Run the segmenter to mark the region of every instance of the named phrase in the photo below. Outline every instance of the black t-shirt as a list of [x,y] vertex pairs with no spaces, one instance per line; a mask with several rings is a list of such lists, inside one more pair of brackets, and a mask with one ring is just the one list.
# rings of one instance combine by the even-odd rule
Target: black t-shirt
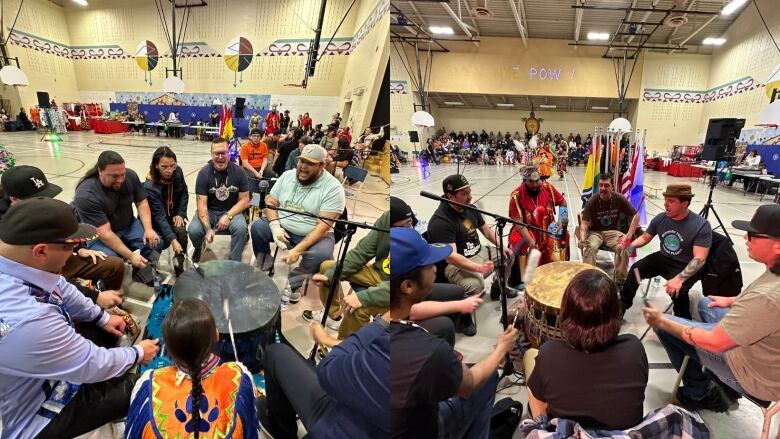
[[102,185],[98,177],[89,178],[78,185],[75,192],[74,202],[80,221],[98,227],[110,222],[111,231],[118,232],[124,230],[132,223],[134,217],[133,204],[141,202],[147,198],[147,194],[137,174],[127,167],[125,180],[119,190],[115,190]]
[[298,140],[292,138],[284,141],[280,143],[278,148],[276,160],[272,169],[277,175],[281,175],[285,170],[285,166],[290,153],[298,147]]
[[582,215],[582,219],[588,221],[588,229],[595,231],[619,230],[619,217],[622,215],[628,218],[632,218],[637,212],[623,195],[613,192],[609,200],[602,200],[598,194],[591,196],[583,209]]
[[219,172],[215,170],[211,160],[199,172],[196,181],[196,195],[208,195],[207,210],[214,212],[226,212],[237,203],[240,192],[249,192],[249,187],[248,180],[246,175],[239,166],[232,162],[228,163],[228,167],[225,171]]
[[478,254],[482,248],[477,230],[485,224],[483,217],[478,213],[471,210],[464,210],[464,212],[457,212],[447,204],[442,202],[435,212],[428,224],[428,241],[431,243],[444,243],[446,244],[455,243],[457,248],[458,253],[469,258]]
[[655,216],[647,228],[646,232],[651,235],[658,235],[660,242],[660,250],[663,255],[678,262],[687,263],[693,258],[693,246],[710,248],[712,241],[712,230],[708,220],[693,212],[689,212],[685,218],[679,221],[671,219],[664,213]]
[[635,335],[624,334],[617,337],[604,351],[591,353],[580,352],[566,342],[559,340],[550,340],[543,344],[536,359],[536,364],[528,382],[528,387],[536,398],[548,404],[548,418],[557,417],[574,420],[586,428],[615,429],[626,429],[637,425],[643,421],[643,401],[648,378],[648,362],[644,347]]
[[436,438],[438,434],[438,403],[455,395],[462,379],[462,366],[449,344],[443,340],[430,334],[418,327],[400,323],[390,323],[390,332],[391,369],[390,376],[391,404],[391,439],[423,439]]

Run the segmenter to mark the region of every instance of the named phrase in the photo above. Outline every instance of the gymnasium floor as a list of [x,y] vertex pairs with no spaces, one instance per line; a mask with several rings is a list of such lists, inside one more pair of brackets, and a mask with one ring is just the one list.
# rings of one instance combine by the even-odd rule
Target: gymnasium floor
[[[188,213],[190,219],[195,217],[196,204],[194,191],[197,172],[210,158],[210,143],[189,139],[173,139],[153,136],[132,136],[124,134],[101,135],[90,132],[72,132],[61,135],[63,141],[55,143],[41,141],[41,135],[34,132],[0,132],[0,142],[14,155],[17,165],[32,165],[42,169],[49,181],[63,187],[63,192],[55,198],[68,202],[72,201],[76,185],[85,172],[96,163],[97,157],[103,150],[113,150],[122,155],[128,168],[135,170],[142,182],[147,174],[154,150],[160,146],[170,146],[177,155],[178,164],[183,170],[190,194]],[[369,174],[357,198],[348,195],[346,200],[350,220],[372,224],[376,218],[389,208],[389,186],[375,175]],[[307,293],[298,304],[292,305],[282,315],[283,333],[296,348],[307,356],[312,346],[306,323],[300,315],[304,309],[322,309],[316,285],[310,284]],[[136,317],[143,328],[152,301],[153,289],[132,281],[128,264],[126,272],[124,286],[126,308]],[[202,261],[215,258],[228,259],[230,241],[228,236],[217,236],[204,252]],[[169,257],[170,250],[162,253],[160,270],[164,283],[176,283]],[[284,286],[288,269],[284,263],[277,262],[273,280],[280,289]],[[93,434],[82,437],[95,439],[112,437],[109,425]],[[251,242],[247,242],[242,261],[246,263],[252,263]],[[367,233],[360,228],[354,236],[351,247]],[[357,194],[358,184],[346,190],[348,194]],[[343,287],[349,289],[346,282]]]
[[[473,203],[483,210],[508,215],[509,193],[523,181],[516,166],[497,166],[461,165],[461,171],[472,185]],[[714,205],[735,243],[735,250],[740,260],[745,286],[766,270],[764,266],[748,258],[743,237],[731,227],[731,221],[737,219],[749,219],[760,204],[758,197],[751,194],[743,195],[741,189],[729,189],[718,186],[713,195]],[[437,207],[437,203],[418,195],[421,190],[442,194],[441,181],[448,175],[457,173],[455,164],[430,165],[424,175],[420,168],[405,165],[399,174],[393,174],[392,195],[402,197],[422,219],[428,220]],[[761,409],[742,398],[725,415],[703,410],[700,414],[710,428],[714,438],[738,438],[759,437],[762,423]],[[646,412],[672,402],[670,393],[677,375],[654,333],[650,331],[643,341],[650,364],[650,373],[644,404]],[[478,334],[472,338],[457,334],[455,349],[463,353],[465,362],[475,362],[487,356],[502,328],[499,323],[500,311],[498,301],[491,301],[487,295],[486,300],[477,311]],[[579,196],[585,168],[573,166],[562,181],[555,174],[549,181],[565,195],[572,220],[569,227],[572,236],[578,213],[582,206]],[[647,171],[645,183],[661,188],[671,183],[690,183],[696,195],[691,204],[691,211],[699,212],[706,201],[708,187],[699,180],[670,176],[665,173]],[[640,337],[647,328],[639,306],[635,304],[627,313],[621,332],[632,333]],[[509,396],[522,402],[527,417],[526,388],[514,385],[497,395],[497,399]],[[657,307],[664,309],[671,301],[662,289],[650,287],[649,300]],[[646,198],[648,222],[663,209],[663,198]],[[612,253],[599,252],[599,266],[610,270]],[[658,238],[638,251],[640,257],[658,250]],[[571,260],[581,260],[573,236]],[[701,297],[701,284],[697,283],[691,291],[691,297]],[[499,384],[499,388],[509,383],[506,378]],[[710,215],[711,224],[716,221],[714,216]],[[772,431],[777,431],[777,419]],[[646,279],[640,287],[644,291]],[[772,202],[768,197],[763,202]],[[488,224],[493,222],[486,217]]]

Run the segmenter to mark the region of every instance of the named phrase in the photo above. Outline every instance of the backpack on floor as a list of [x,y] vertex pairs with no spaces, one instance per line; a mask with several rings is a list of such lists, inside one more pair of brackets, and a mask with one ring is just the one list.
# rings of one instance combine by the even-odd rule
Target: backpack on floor
[[504,398],[495,403],[492,412],[490,428],[490,439],[512,439],[513,435],[519,424],[523,413],[523,406],[521,402],[508,398]]

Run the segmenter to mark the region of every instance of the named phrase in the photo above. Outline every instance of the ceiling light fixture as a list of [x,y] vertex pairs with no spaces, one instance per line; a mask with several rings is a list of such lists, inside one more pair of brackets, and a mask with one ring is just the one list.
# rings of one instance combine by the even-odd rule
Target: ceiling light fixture
[[429,29],[432,33],[437,34],[453,35],[454,34],[454,30],[450,27],[430,26]]
[[609,39],[609,33],[592,32],[588,32],[587,37],[588,40],[597,40],[604,41]]
[[550,109],[554,109],[558,107],[556,105],[552,105],[542,104],[538,106],[541,108]]
[[81,6],[88,6],[88,4],[87,0],[73,0],[73,2]]
[[721,45],[725,43],[725,38],[720,38],[708,37],[703,40],[703,44],[706,45]]
[[447,105],[464,105],[464,103],[455,101],[445,101],[444,104]]
[[497,103],[496,106],[501,107],[514,107],[514,104],[510,103]]
[[721,10],[721,15],[729,15],[733,13],[747,2],[747,0],[733,0]]
[[596,110],[609,110],[609,107],[601,106],[592,106],[591,109]]

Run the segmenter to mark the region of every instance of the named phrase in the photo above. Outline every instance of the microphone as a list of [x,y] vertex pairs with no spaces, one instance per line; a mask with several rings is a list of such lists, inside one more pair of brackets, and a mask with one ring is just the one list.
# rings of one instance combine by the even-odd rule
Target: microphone
[[260,180],[258,183],[259,202],[258,206],[261,210],[265,208],[265,200],[267,193],[269,189],[269,184],[267,180]]
[[541,255],[540,251],[535,248],[530,251],[525,271],[525,275],[523,281],[526,286],[530,284],[533,279],[534,273],[538,265]]
[[430,192],[425,191],[421,191],[420,194],[421,196],[438,201],[442,201],[442,197],[438,195],[434,194]]

